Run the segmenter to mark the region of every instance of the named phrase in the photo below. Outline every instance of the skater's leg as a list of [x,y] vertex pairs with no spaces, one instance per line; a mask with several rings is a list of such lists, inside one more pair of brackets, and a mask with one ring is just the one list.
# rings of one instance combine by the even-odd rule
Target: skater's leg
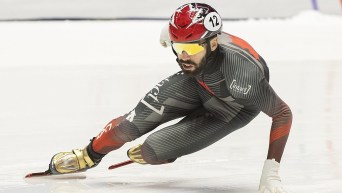
[[193,78],[185,76],[181,73],[178,73],[166,79],[165,79],[159,83],[148,93],[146,95],[131,112],[121,117],[115,119],[108,123],[105,127],[97,136],[92,139],[90,144],[86,148],[69,152],[62,152],[55,155],[52,159],[50,165],[50,169],[57,173],[68,173],[78,171],[83,171],[97,165],[105,155],[111,151],[119,148],[125,143],[133,140],[151,131],[159,125],[176,118],[182,117],[192,112],[201,107],[201,101],[197,91],[197,85]]
[[178,123],[162,129],[150,135],[140,147],[140,153],[143,160],[149,164],[159,164],[168,163],[174,161],[175,159],[184,155],[190,154],[200,150],[212,144],[232,132],[244,126],[252,120],[258,113],[252,114],[245,114],[241,113],[237,115],[228,122],[218,119],[209,112],[203,112],[200,114],[193,114],[190,116],[185,118]]
[[185,116],[199,108],[201,108],[201,101],[197,91],[197,84],[194,79],[177,72],[177,74],[165,79],[159,83],[149,92],[145,96],[131,112],[108,123],[102,131],[93,140],[92,145],[92,149],[99,154],[106,154],[113,150],[120,148],[125,143],[134,140],[151,131],[161,124],[174,119]]

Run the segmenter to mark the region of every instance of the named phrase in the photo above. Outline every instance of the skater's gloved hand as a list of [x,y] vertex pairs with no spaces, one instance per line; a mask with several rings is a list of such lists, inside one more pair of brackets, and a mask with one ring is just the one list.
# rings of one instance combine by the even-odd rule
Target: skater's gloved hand
[[282,186],[280,177],[278,173],[280,164],[273,159],[271,160],[269,159],[264,162],[264,165],[261,178],[260,181],[259,189],[258,193],[288,193]]
[[169,24],[167,23],[168,24],[164,26],[161,31],[160,38],[160,42],[163,47],[167,47],[171,45],[171,41],[169,37]]

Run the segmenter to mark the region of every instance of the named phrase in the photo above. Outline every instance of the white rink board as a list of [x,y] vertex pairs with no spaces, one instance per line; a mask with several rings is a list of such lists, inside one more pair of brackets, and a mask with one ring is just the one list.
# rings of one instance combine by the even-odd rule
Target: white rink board
[[[0,20],[7,19],[25,19],[48,18],[115,18],[169,18],[175,9],[182,5],[194,1],[182,0],[178,1],[160,0],[128,1],[130,0],[121,1],[119,0],[0,0]],[[223,18],[230,19],[253,18],[275,18],[292,16],[301,12],[299,11],[316,9],[324,13],[335,14],[341,15],[342,11],[341,0],[251,0],[201,0],[200,2],[209,4],[217,10]]]

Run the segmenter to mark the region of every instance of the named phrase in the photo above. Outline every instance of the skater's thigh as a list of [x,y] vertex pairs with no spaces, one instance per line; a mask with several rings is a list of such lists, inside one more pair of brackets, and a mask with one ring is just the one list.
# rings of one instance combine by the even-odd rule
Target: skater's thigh
[[159,82],[156,86],[155,86],[142,98],[134,109],[126,115],[124,116],[125,120],[123,124],[126,125],[125,130],[133,129],[137,129],[140,135],[144,134],[152,130],[161,124],[174,119],[182,117],[194,111],[202,106],[200,98],[197,91],[198,86],[193,78],[187,76],[182,73],[177,73]]

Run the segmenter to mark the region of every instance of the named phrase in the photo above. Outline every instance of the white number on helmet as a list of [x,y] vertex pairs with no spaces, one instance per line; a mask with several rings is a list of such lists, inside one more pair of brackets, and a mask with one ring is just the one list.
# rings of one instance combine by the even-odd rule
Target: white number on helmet
[[212,31],[216,31],[220,29],[222,25],[222,21],[220,16],[216,12],[212,12],[207,15],[206,16],[204,20],[204,25],[207,30]]

